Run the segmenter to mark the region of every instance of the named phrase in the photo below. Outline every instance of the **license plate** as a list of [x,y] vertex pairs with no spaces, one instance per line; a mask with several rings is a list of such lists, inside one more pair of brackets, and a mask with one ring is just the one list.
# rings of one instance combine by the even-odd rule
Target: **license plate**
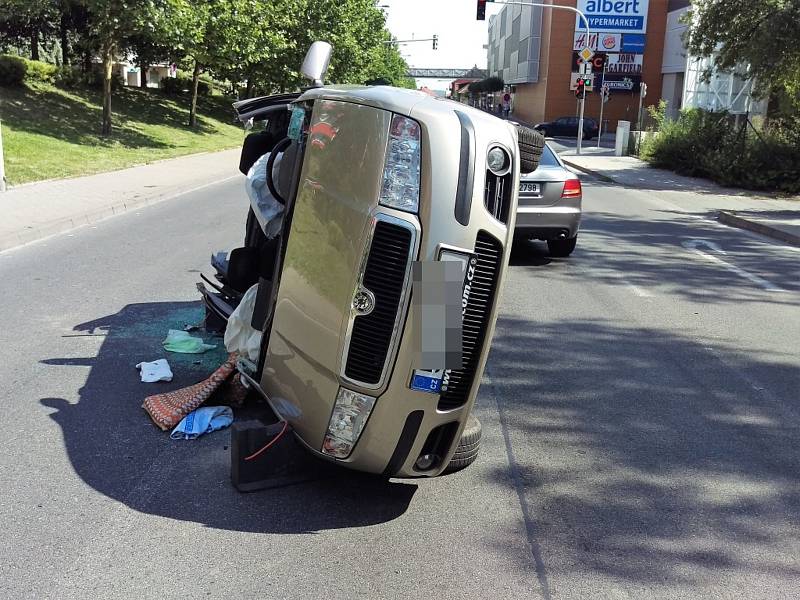
[[[442,389],[442,384],[445,373],[445,369],[414,369],[409,386],[412,390],[437,394],[441,393]],[[467,281],[467,274],[470,269],[470,264],[474,266],[475,258],[473,255],[449,250],[443,250],[440,255],[439,260],[446,261],[452,261],[460,263],[463,279],[462,290]]]
[[522,182],[520,184],[519,193],[525,193],[536,194],[540,193],[540,183],[532,183]]
[[440,393],[444,370],[418,370],[414,371],[411,383],[410,388],[417,391],[427,392],[436,394]]

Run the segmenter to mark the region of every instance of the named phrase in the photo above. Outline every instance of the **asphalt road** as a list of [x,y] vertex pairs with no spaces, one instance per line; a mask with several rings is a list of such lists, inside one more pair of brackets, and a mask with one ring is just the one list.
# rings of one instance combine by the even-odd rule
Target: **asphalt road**
[[676,209],[653,193],[587,182],[585,219],[576,252],[568,259],[549,259],[541,242],[515,249],[493,349],[477,409],[485,428],[479,462],[461,473],[439,479],[383,482],[344,471],[341,478],[240,496],[229,484],[227,433],[219,432],[192,442],[171,441],[151,424],[139,405],[146,394],[199,381],[220,354],[173,359],[174,384],[142,384],[133,365],[162,356],[158,342],[168,330],[200,318],[194,284],[212,251],[240,243],[246,204],[238,179],[0,255],[2,282],[0,392],[3,402],[0,466],[0,596],[10,598],[558,598],[797,598],[800,580],[800,430],[800,275],[797,251]]

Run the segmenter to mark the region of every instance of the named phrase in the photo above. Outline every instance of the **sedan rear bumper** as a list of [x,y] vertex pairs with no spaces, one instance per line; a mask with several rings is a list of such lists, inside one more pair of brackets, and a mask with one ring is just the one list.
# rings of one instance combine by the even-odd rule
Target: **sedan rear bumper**
[[522,237],[532,237],[545,240],[563,237],[571,238],[577,236],[581,217],[581,206],[526,206],[518,205],[515,232],[515,236]]

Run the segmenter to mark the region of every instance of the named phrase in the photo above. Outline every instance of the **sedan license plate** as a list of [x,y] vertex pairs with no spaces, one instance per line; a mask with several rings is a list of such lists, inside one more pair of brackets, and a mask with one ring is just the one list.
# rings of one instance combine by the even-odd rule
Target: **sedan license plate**
[[540,183],[535,183],[521,182],[520,184],[519,193],[537,194],[541,193],[540,192]]

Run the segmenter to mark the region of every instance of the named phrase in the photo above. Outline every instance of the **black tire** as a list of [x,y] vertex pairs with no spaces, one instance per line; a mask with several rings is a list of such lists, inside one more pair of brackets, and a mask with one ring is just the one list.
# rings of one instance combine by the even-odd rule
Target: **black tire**
[[575,249],[577,241],[577,236],[573,237],[574,238],[551,240],[547,240],[549,254],[554,257],[568,257]]
[[452,473],[463,469],[474,462],[477,458],[479,450],[482,432],[482,427],[480,422],[472,413],[468,418],[467,423],[458,444],[457,448],[448,465],[442,473],[447,474]]
[[540,158],[542,154],[545,142],[544,135],[534,129],[521,125],[517,125],[517,131],[520,159],[520,170],[524,175],[535,171],[538,166]]

